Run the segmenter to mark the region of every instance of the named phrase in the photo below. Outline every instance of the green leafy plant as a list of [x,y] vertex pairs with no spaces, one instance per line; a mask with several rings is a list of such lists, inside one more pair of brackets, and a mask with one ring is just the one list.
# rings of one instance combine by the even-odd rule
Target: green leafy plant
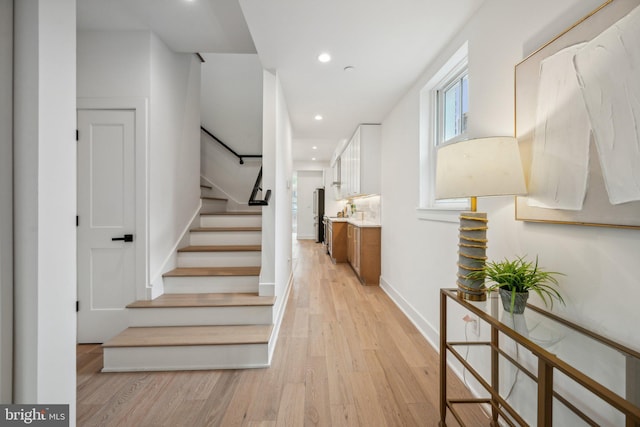
[[501,261],[490,261],[486,263],[482,270],[472,272],[467,277],[471,279],[488,279],[489,281],[486,287],[487,293],[500,288],[511,292],[511,313],[515,304],[516,293],[532,291],[539,295],[546,306],[553,307],[554,298],[564,305],[565,303],[562,296],[556,288],[559,284],[556,276],[564,274],[558,272],[544,271],[538,266],[538,258],[537,255],[535,261],[528,261],[523,257],[518,257],[512,260],[506,258]]

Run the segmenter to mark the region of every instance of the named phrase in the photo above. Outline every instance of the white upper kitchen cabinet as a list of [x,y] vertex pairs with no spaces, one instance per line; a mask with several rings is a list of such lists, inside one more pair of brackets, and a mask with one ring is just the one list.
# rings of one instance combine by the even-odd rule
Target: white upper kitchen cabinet
[[381,187],[380,171],[381,163],[381,126],[377,124],[363,124],[358,127],[344,150],[340,156],[341,164],[341,180],[340,193],[342,198],[349,198],[364,195],[379,194]]

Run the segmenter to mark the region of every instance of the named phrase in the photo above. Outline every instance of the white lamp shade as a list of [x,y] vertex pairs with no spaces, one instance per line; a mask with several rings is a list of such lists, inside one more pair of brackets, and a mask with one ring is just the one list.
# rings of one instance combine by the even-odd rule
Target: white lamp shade
[[512,137],[491,137],[463,141],[447,145],[439,148],[437,154],[436,183],[435,199],[443,199],[482,196],[517,195],[526,194],[526,190],[517,140]]

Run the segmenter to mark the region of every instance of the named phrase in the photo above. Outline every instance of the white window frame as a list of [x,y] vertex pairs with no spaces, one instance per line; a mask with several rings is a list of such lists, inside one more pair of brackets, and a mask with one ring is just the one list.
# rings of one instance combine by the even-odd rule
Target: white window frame
[[437,149],[444,145],[467,139],[468,129],[468,122],[466,132],[446,141],[440,141],[442,133],[442,127],[439,122],[439,112],[442,105],[438,98],[438,92],[446,88],[453,82],[468,72],[468,42],[465,42],[427,83],[420,92],[420,195],[417,213],[419,219],[453,222],[459,222],[458,212],[470,209],[470,199],[465,199],[435,200],[435,184]]

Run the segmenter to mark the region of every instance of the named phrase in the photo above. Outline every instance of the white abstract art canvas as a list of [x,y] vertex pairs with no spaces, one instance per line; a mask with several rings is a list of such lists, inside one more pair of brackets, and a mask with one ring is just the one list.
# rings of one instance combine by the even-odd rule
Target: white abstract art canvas
[[540,65],[540,77],[538,89],[538,101],[536,115],[536,126],[534,132],[533,153],[528,202],[530,206],[555,209],[581,210],[587,189],[590,129],[589,118],[585,109],[573,62],[574,57],[585,44],[578,44],[566,48],[542,61]]
[[640,8],[636,8],[632,12],[592,40],[576,52],[574,62],[585,104],[591,124],[609,199],[612,204],[617,204],[640,200]]

